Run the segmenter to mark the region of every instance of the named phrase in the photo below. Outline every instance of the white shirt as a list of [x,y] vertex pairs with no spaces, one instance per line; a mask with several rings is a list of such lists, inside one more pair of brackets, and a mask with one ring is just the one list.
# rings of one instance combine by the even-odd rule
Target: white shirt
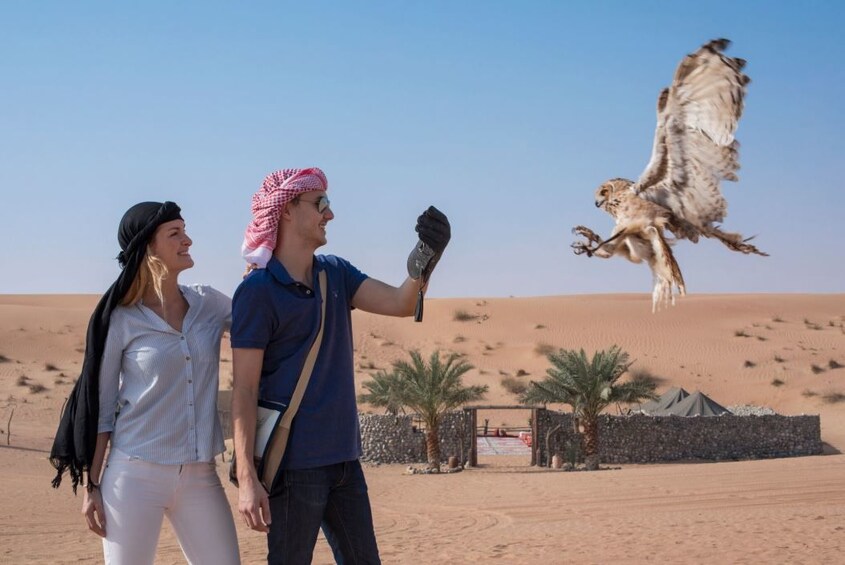
[[111,446],[127,454],[149,462],[171,465],[209,461],[225,449],[217,409],[221,334],[231,326],[231,299],[211,287],[201,285],[179,286],[189,306],[180,332],[174,329],[150,309],[140,303],[130,306],[119,306],[112,313],[99,377],[100,395],[98,433],[111,432]]

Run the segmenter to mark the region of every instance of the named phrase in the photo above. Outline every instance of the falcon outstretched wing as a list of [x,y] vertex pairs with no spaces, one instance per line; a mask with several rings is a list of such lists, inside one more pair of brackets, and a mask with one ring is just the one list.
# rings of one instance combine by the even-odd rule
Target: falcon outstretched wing
[[741,71],[746,61],[725,56],[722,52],[730,43],[726,38],[710,42],[682,60],[676,71],[672,85],[662,91],[658,99],[657,120],[653,150],[650,161],[632,190],[641,197],[671,210],[677,220],[669,227],[677,236],[697,241],[700,234],[725,218],[727,205],[720,189],[721,180],[737,180],[738,160],[738,144],[734,136],[742,112],[746,86],[751,80]]

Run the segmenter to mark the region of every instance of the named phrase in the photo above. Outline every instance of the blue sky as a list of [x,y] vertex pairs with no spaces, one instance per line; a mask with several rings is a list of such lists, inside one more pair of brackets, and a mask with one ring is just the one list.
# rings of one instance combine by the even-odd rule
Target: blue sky
[[769,258],[741,256],[712,241],[675,247],[690,293],[845,291],[845,259],[840,228],[845,209],[842,169],[845,86],[845,2],[402,2],[64,2],[8,1],[0,3],[0,293],[99,293],[117,275],[117,225],[123,212],[137,201],[170,199],[180,204],[194,243],[195,268],[183,274],[181,281],[209,283],[231,294],[243,270],[239,250],[252,196],[266,174],[278,168],[319,166],[327,173],[336,219],[329,225],[327,253],[344,256],[368,274],[397,285],[403,279],[416,216],[431,203],[449,215],[454,237],[434,277],[430,296],[518,296],[651,291],[651,278],[647,266],[573,256],[571,227],[581,223],[608,234],[613,220],[593,206],[593,190],[606,179],[619,176],[636,179],[649,159],[655,122],[654,103],[682,57],[713,37],[732,38],[731,55],[747,58],[751,83],[737,137],[742,143],[740,181],[722,186],[730,206],[724,228],[753,236]]

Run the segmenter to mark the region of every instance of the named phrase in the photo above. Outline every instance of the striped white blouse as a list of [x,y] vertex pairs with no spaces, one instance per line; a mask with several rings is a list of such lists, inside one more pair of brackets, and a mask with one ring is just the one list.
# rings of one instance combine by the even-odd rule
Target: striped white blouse
[[224,450],[223,437],[217,411],[220,345],[223,332],[231,326],[231,299],[213,288],[201,285],[179,286],[189,306],[180,334],[150,309],[140,304],[118,307],[113,311],[100,372],[100,398],[98,432],[112,432],[111,445],[127,454],[149,462],[170,465],[209,461]]

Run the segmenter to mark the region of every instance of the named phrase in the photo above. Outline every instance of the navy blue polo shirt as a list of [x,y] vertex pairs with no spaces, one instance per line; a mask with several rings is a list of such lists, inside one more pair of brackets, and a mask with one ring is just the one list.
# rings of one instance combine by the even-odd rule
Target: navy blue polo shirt
[[318,273],[323,270],[327,273],[327,298],[325,327],[319,354],[301,404],[293,422],[290,438],[281,468],[305,469],[358,459],[362,453],[354,383],[353,348],[351,317],[351,299],[367,276],[339,256],[314,256],[313,280],[310,288],[295,281],[275,257],[271,258],[265,269],[254,270],[239,286],[234,295],[232,309],[231,344],[233,348],[256,348],[264,350],[259,392],[260,399],[288,404],[311,346],[316,336],[321,313],[320,309]]

